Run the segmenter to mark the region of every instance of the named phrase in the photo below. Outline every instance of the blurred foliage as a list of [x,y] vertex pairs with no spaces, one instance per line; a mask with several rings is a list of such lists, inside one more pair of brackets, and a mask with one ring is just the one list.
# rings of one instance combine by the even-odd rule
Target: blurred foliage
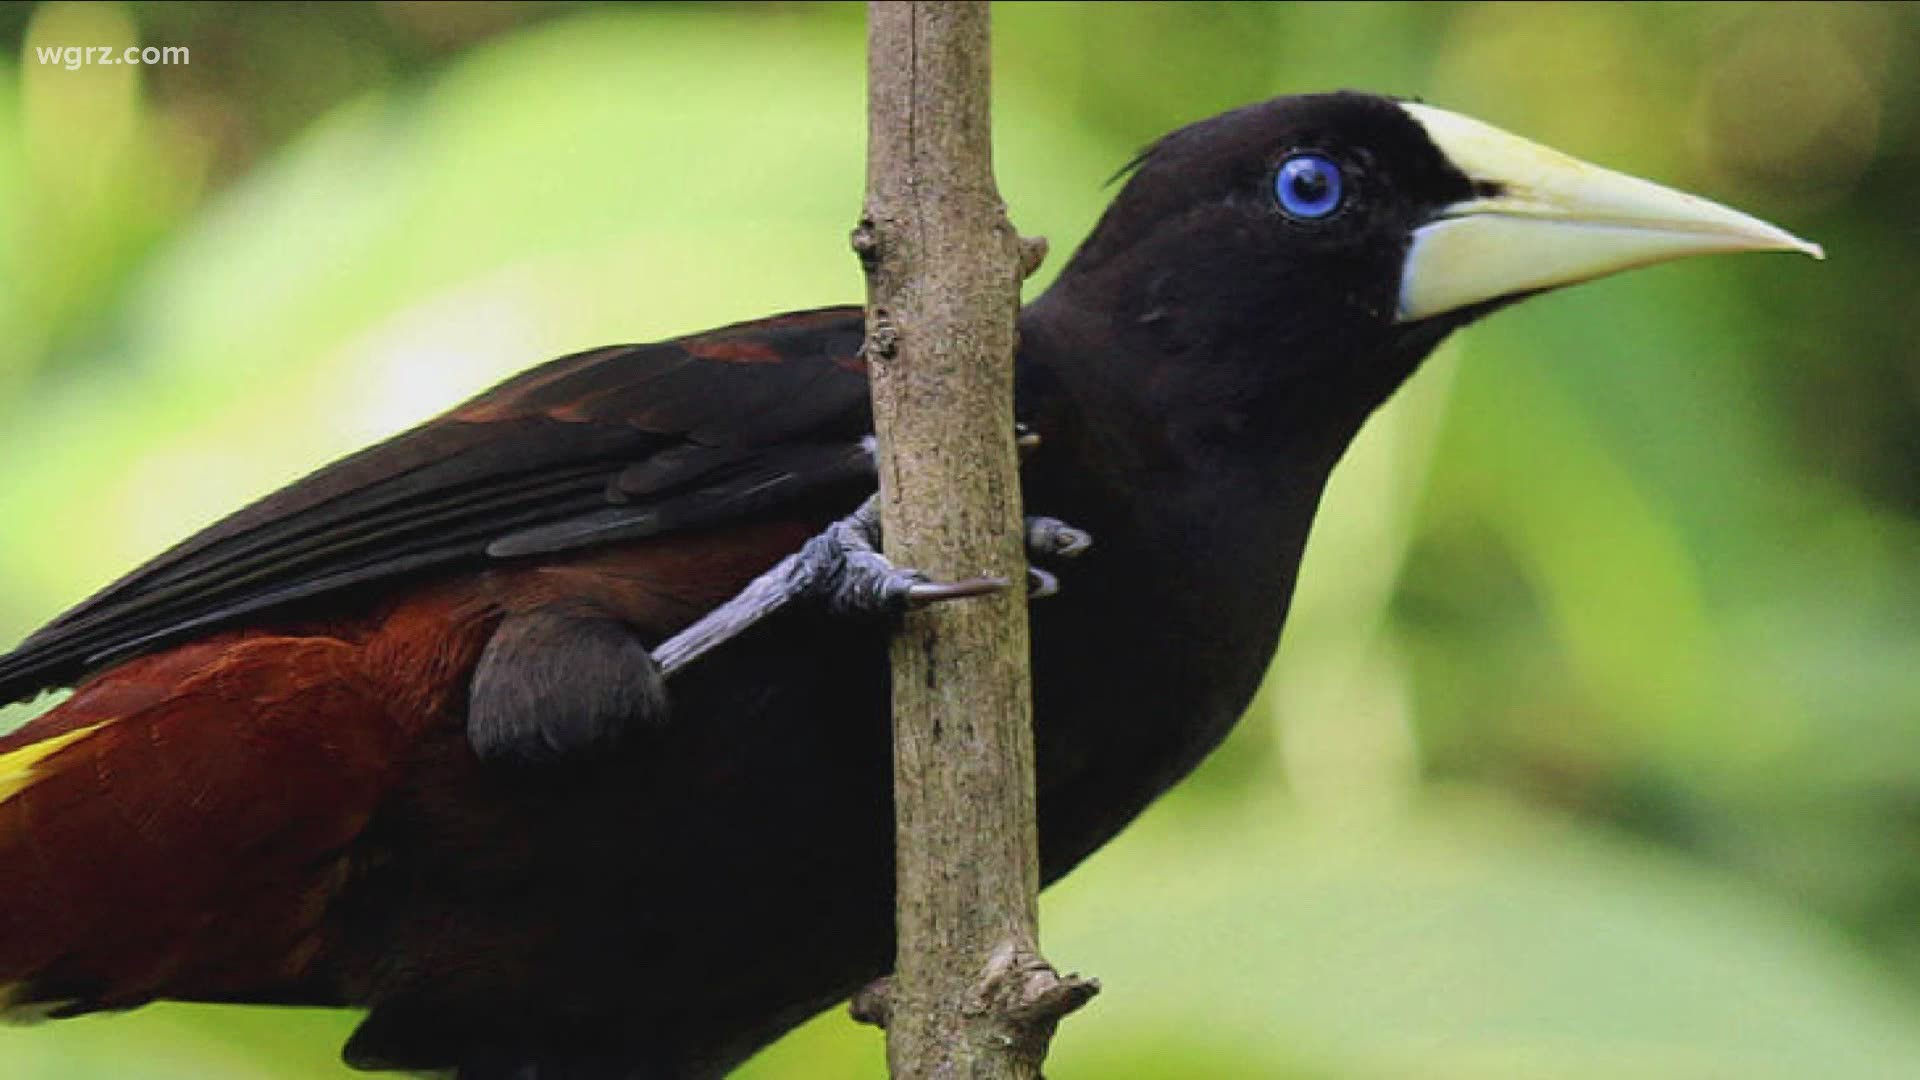
[[[1826,244],[1832,261],[1726,258],[1660,268],[1528,303],[1462,335],[1370,427],[1329,493],[1282,656],[1250,718],[1198,776],[1048,898],[1049,952],[1104,977],[1110,992],[1066,1029],[1055,1077],[1888,1077],[1920,1074],[1920,199],[1920,8],[1905,4],[1021,4],[996,14],[998,174],[1018,224],[1071,246],[1103,206],[1102,179],[1166,127],[1277,92],[1347,86],[1418,96],[1760,214]],[[859,296],[845,240],[862,188],[862,24],[854,5],[44,3],[0,6],[0,641],[13,639],[118,572],[251,497],[548,355]],[[350,1014],[166,1006],[0,1034],[0,1075],[51,1080],[331,1076]],[[748,1067],[752,1078],[879,1075],[878,1038],[830,1013]],[[77,68],[39,63],[36,45],[188,45],[188,66]]]

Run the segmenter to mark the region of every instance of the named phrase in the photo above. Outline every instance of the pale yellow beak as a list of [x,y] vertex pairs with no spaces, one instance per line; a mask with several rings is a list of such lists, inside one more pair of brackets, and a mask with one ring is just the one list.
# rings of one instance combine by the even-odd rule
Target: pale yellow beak
[[1425,105],[1402,105],[1421,124],[1437,147],[1467,176],[1495,193],[1450,205],[1433,221],[1416,230],[1403,269],[1398,318],[1410,322],[1501,297],[1572,284],[1624,270],[1694,255],[1749,251],[1795,251],[1824,259],[1823,249],[1760,220],[1715,203],[1581,161],[1467,117]]

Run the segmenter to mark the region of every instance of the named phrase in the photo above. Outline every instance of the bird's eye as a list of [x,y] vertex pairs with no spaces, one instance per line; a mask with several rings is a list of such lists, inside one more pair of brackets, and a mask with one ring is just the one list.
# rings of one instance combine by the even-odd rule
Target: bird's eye
[[1324,218],[1339,207],[1342,196],[1342,176],[1339,166],[1327,157],[1311,153],[1302,153],[1289,158],[1280,166],[1275,179],[1276,194],[1283,210],[1295,219],[1312,220]]

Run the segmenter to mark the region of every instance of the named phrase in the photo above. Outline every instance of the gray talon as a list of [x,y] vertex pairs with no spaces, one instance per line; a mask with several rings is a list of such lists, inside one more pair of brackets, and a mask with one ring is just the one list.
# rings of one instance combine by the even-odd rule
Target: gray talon
[[1027,518],[1027,546],[1030,557],[1075,558],[1091,547],[1093,540],[1088,532],[1071,526],[1055,518],[1040,516]]
[[1060,592],[1060,583],[1056,575],[1037,567],[1028,567],[1029,595],[1030,599],[1039,599],[1052,596]]
[[910,587],[906,593],[906,600],[911,606],[920,607],[939,602],[985,595],[1005,589],[1009,584],[1005,579],[994,577],[981,577],[948,583],[921,582]]

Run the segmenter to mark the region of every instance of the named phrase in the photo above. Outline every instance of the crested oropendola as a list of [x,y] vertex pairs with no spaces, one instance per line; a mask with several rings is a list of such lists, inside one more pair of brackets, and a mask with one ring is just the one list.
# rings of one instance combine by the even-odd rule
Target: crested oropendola
[[[663,343],[595,349],[534,368],[430,422],[337,463],[221,521],[102,590],[0,658],[0,701],[72,684],[73,696],[0,742],[0,980],[8,1006],[66,1015],[166,999],[368,1006],[346,1056],[363,1068],[455,1068],[462,1077],[711,1077],[886,969],[891,951],[891,832],[884,625],[843,615],[812,580],[860,562],[861,530],[842,521],[874,488],[859,308],[780,315]],[[1514,300],[1623,269],[1705,252],[1818,249],[1749,216],[1569,158],[1443,109],[1346,93],[1277,98],[1187,126],[1152,146],[1054,284],[1021,313],[1017,412],[1040,441],[1022,468],[1026,506],[1091,533],[1095,543],[1060,543],[1062,591],[1032,610],[1040,827],[1045,879],[1061,877],[1197,764],[1240,716],[1274,650],[1313,513],[1328,473],[1365,419],[1448,333]],[[756,578],[803,549],[806,574],[774,573],[750,619],[709,620]],[[691,629],[709,650],[663,671],[660,646]],[[913,587],[881,569],[882,608]]]

